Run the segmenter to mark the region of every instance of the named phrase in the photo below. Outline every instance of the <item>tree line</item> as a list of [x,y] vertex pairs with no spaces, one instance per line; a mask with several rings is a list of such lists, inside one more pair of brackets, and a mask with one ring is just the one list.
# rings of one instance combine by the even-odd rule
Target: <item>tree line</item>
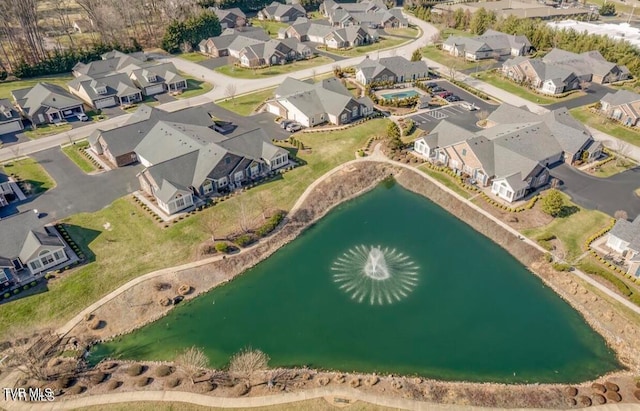
[[635,78],[640,78],[640,51],[628,42],[612,39],[603,35],[590,34],[569,29],[562,30],[551,28],[545,21],[538,19],[519,18],[512,16],[505,18],[498,18],[492,11],[488,11],[483,8],[474,13],[459,10],[447,13],[432,13],[431,7],[419,6],[412,9],[417,18],[450,28],[468,31],[477,35],[484,33],[487,29],[491,29],[510,34],[526,36],[538,52],[543,52],[553,48],[557,48],[576,53],[581,53],[594,50],[599,51],[606,60],[627,67]]

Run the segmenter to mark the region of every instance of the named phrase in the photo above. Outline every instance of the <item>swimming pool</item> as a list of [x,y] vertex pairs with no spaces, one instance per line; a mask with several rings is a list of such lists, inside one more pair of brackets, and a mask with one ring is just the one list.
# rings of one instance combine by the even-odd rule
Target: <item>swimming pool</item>
[[395,92],[393,93],[381,94],[382,97],[387,100],[391,100],[395,98],[400,99],[410,98],[419,95],[418,91],[412,90],[406,90],[408,91]]

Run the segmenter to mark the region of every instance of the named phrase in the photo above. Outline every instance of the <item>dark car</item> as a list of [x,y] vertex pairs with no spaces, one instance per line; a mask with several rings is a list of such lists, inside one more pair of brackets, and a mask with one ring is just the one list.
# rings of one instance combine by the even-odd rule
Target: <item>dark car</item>
[[430,89],[437,87],[438,87],[438,84],[434,82],[428,82],[430,83],[426,83],[425,86]]
[[455,95],[451,95],[446,97],[445,96],[445,100],[449,102],[455,102],[463,100],[459,97]]
[[446,90],[439,86],[435,86],[437,87],[433,87],[430,91],[433,93],[436,93],[446,91]]

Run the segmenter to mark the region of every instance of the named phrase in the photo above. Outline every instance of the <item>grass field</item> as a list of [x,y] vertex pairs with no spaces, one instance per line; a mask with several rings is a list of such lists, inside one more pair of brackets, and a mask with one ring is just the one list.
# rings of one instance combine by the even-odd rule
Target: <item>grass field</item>
[[62,133],[68,131],[72,129],[72,124],[67,123],[56,126],[52,124],[46,124],[40,125],[34,129],[29,129],[23,132],[25,136],[31,139],[35,139],[55,134]]
[[[86,407],[82,409],[85,411],[173,411],[177,410],[186,411],[216,411],[229,410],[229,408],[215,408],[183,403],[155,402],[137,402],[133,403],[127,403]],[[252,408],[235,408],[236,411],[324,411],[338,409],[326,400],[321,398],[285,404]],[[360,401],[350,405],[340,404],[340,409],[347,411],[391,411],[397,409],[375,405]]]
[[640,131],[636,131],[623,126],[616,122],[593,113],[585,106],[569,110],[571,111],[569,112],[578,120],[584,124],[600,131],[611,135],[636,146],[640,146]]
[[180,94],[176,95],[176,98],[182,99],[196,96],[204,94],[210,91],[213,87],[210,83],[182,74],[187,80],[188,88]]
[[627,159],[622,158],[612,160],[598,167],[596,171],[591,172],[592,175],[602,178],[606,178],[611,176],[625,171],[638,165],[637,164]]
[[470,37],[474,35],[471,32],[457,29],[453,28],[443,28],[440,32],[442,39],[445,40],[449,38],[447,37],[453,36],[466,37]]
[[419,33],[418,29],[414,27],[408,27],[404,28],[389,28],[385,29],[385,32],[392,36],[396,36],[417,37]]
[[275,87],[244,95],[230,99],[224,99],[226,100],[215,102],[219,105],[224,108],[245,116],[250,115],[255,109],[259,105],[266,100],[272,97]]
[[67,145],[61,149],[63,153],[69,157],[82,171],[86,173],[90,173],[97,170],[94,165],[86,156],[80,152],[89,146],[89,143],[86,141],[81,141],[74,144]]
[[452,56],[447,52],[442,51],[435,46],[427,46],[422,49],[423,58],[424,57],[439,63],[447,67],[452,67],[459,71],[462,70],[468,70],[478,68],[479,70],[483,70],[494,63],[493,59],[477,62],[471,62],[458,57]]
[[526,88],[504,78],[498,74],[493,72],[483,72],[473,76],[481,80],[513,94],[535,103],[543,105],[546,104],[552,104],[570,100],[577,97],[583,96],[585,92],[577,91],[567,96],[560,98],[545,97],[545,96],[535,93]]
[[536,240],[551,235],[555,235],[563,244],[566,254],[564,257],[567,262],[572,262],[587,250],[583,245],[588,237],[605,228],[609,224],[610,220],[609,216],[599,211],[583,209],[570,202],[565,195],[565,200],[566,206],[571,208],[574,212],[567,216],[555,218],[551,223],[545,226],[523,230],[523,234]]
[[395,37],[389,36],[387,37],[380,37],[378,42],[368,45],[355,47],[350,49],[344,50],[336,50],[334,49],[324,50],[328,53],[337,55],[345,57],[354,57],[363,56],[366,54],[380,50],[389,48],[397,46],[411,40]]
[[277,38],[278,32],[281,28],[285,28],[289,26],[289,24],[280,22],[263,20],[255,19],[251,19],[251,25],[255,27],[261,27],[273,38]]
[[11,91],[25,88],[32,87],[39,82],[45,82],[59,85],[66,89],[67,82],[71,81],[74,77],[70,74],[53,75],[22,80],[7,82],[0,82],[0,98],[7,98],[11,100]]
[[[354,152],[363,145],[369,137],[384,132],[387,123],[386,119],[376,119],[346,130],[329,133],[300,134],[296,137],[312,150],[299,153],[299,157],[307,164],[270,181],[173,225],[165,230],[161,228],[127,197],[119,199],[99,212],[78,214],[64,220],[67,230],[89,259],[94,261],[71,272],[67,272],[59,279],[49,284],[48,292],[0,305],[0,335],[12,327],[28,331],[32,327],[55,327],[61,325],[75,314],[107,293],[128,281],[150,271],[186,262],[193,258],[197,245],[210,235],[203,227],[203,219],[213,216],[220,222],[218,232],[221,237],[237,229],[236,223],[239,209],[243,207],[250,221],[261,221],[262,207],[258,196],[266,198],[268,209],[289,210],[310,183],[337,165],[354,158]],[[108,231],[103,228],[107,222],[111,227]]]
[[454,191],[460,195],[465,198],[469,198],[473,195],[464,189],[459,185],[455,179],[447,174],[434,170],[430,169],[427,165],[423,165],[418,167],[422,171],[440,182],[447,187]]
[[183,53],[179,55],[178,56],[178,57],[188,61],[198,63],[209,59],[211,57],[208,57],[198,52],[191,52],[189,53]]
[[14,174],[27,184],[31,194],[38,194],[55,187],[55,183],[43,167],[34,160],[30,158],[20,160],[8,163],[2,166],[5,174],[10,175]]
[[220,73],[231,77],[245,79],[251,79],[263,77],[269,77],[310,68],[326,64],[332,63],[334,60],[324,56],[318,56],[307,60],[302,60],[282,65],[269,66],[265,68],[255,69],[227,65],[214,69]]

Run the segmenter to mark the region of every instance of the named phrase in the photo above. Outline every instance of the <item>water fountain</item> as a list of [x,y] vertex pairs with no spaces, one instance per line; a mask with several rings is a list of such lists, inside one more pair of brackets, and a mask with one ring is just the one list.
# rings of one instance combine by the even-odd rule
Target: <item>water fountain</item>
[[407,256],[395,249],[361,245],[353,248],[336,259],[331,268],[334,273],[333,278],[334,282],[339,284],[339,288],[350,295],[351,299],[360,303],[366,301],[373,305],[377,304],[381,305],[394,303],[405,298],[411,293],[418,283],[418,266]]

